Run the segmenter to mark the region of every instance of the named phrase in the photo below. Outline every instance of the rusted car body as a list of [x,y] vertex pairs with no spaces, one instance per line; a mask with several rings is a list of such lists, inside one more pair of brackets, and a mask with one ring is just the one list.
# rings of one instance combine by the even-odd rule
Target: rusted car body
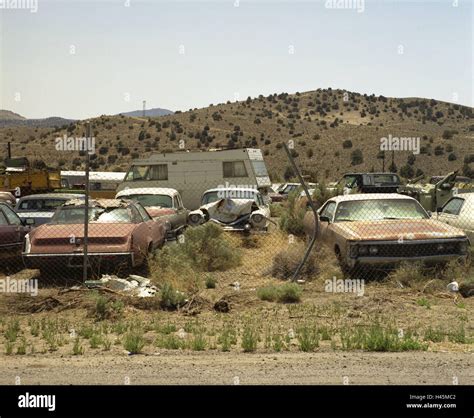
[[[88,257],[91,267],[109,271],[123,266],[131,268],[143,265],[147,261],[147,257],[164,244],[166,231],[164,223],[160,221],[154,221],[144,208],[138,203],[130,200],[108,199],[91,200],[89,210],[88,241]],[[79,200],[71,200],[57,210],[50,223],[44,224],[30,232],[25,238],[23,257],[26,266],[35,269],[54,271],[54,269],[79,267],[83,266],[84,248],[84,225],[85,209],[84,202]]]
[[334,251],[343,269],[349,271],[359,267],[383,266],[388,267],[394,266],[404,261],[418,261],[430,264],[444,263],[454,259],[466,258],[469,248],[468,238],[462,230],[432,219],[416,200],[407,196],[390,194],[353,194],[334,197],[328,200],[318,211],[319,218],[316,226],[313,212],[307,212],[304,219],[305,233],[311,237],[317,225],[317,239]]
[[206,191],[203,195],[200,209],[190,212],[188,218],[188,223],[193,226],[199,225],[209,221],[216,223],[222,226],[224,230],[242,232],[263,232],[267,230],[270,217],[270,208],[265,204],[262,194],[257,190],[244,188],[240,189],[232,188],[217,188]]
[[23,222],[8,204],[0,201],[0,260],[12,260],[17,259],[21,262],[21,253],[24,238],[31,228]]
[[474,193],[462,193],[464,194],[459,194],[451,198],[437,213],[437,219],[440,221],[463,230],[469,238],[471,244],[474,244]]
[[187,225],[187,219],[189,211],[184,207],[180,193],[176,190],[171,188],[165,188],[151,187],[149,188],[143,188],[125,189],[117,193],[116,198],[129,199],[135,200],[145,207],[147,211],[153,219],[163,221],[167,229],[167,238],[174,238],[183,232]]

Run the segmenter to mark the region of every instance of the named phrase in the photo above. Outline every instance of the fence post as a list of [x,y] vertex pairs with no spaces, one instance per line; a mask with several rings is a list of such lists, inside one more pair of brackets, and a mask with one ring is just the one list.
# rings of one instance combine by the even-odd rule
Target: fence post
[[[85,145],[85,154],[86,152],[85,161],[85,199],[84,222],[84,227],[83,250],[83,282],[87,281],[88,275],[88,237],[89,215],[89,182],[90,160],[90,156],[89,151]],[[87,124],[87,132],[86,134],[87,138],[85,144],[91,143],[91,125],[89,121]]]
[[314,215],[314,221],[315,225],[312,237],[310,242],[307,248],[303,258],[292,276],[291,281],[296,281],[299,275],[302,268],[306,262],[313,247],[316,239],[318,226],[319,226],[318,219],[318,215],[314,203],[303,178],[299,171],[289,150],[285,142],[283,146],[287,154],[289,160],[292,166],[293,170],[296,174],[304,190],[309,203]]

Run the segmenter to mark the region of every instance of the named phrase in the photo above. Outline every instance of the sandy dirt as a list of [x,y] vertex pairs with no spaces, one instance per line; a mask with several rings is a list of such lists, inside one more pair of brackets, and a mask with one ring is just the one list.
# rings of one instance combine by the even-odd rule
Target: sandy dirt
[[349,384],[408,384],[419,385],[442,384],[451,385],[456,377],[460,385],[474,385],[474,355],[458,353],[430,353],[422,352],[400,353],[364,353],[360,352],[340,353],[310,353],[247,354],[205,353],[194,354],[188,353],[157,352],[152,355],[119,356],[103,355],[80,357],[66,356],[59,358],[55,356],[2,357],[0,369],[0,384],[15,384],[15,379],[19,376],[22,384],[57,384],[61,385],[118,384],[156,384],[179,385],[205,384],[209,385],[234,384],[343,384],[346,375]]

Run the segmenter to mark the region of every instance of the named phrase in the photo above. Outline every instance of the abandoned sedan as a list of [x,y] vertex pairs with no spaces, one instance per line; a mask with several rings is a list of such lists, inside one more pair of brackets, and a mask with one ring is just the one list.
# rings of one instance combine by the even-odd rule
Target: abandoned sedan
[[183,205],[180,193],[176,190],[171,188],[164,188],[153,187],[149,188],[141,188],[125,189],[117,193],[116,198],[121,198],[135,200],[145,207],[147,211],[154,220],[163,220],[167,229],[167,238],[173,238],[183,232],[187,225],[187,218],[189,211]]
[[24,223],[7,203],[0,202],[0,259],[3,260],[7,259],[10,260],[17,259],[21,262],[21,254],[23,239],[30,229],[30,227]]
[[[382,266],[391,267],[403,261],[417,261],[433,264],[447,262],[453,259],[467,258],[469,242],[465,233],[459,229],[430,218],[430,216],[416,200],[407,196],[395,194],[354,194],[330,198],[319,210],[319,221],[317,227],[317,238],[334,251],[343,269],[349,271],[361,266]],[[306,235],[312,236],[315,226],[313,212],[307,212],[304,222]]]
[[230,231],[253,232],[261,232],[267,230],[270,216],[270,209],[264,202],[263,198],[259,191],[253,189],[223,188],[207,190],[203,195],[200,209],[190,212],[188,219],[188,223],[193,226],[199,225],[208,221],[214,222],[220,225],[226,230]]
[[[131,268],[144,265],[151,254],[164,243],[166,233],[164,223],[160,221],[154,221],[143,207],[138,203],[128,200],[108,199],[99,199],[90,202],[88,214],[88,260],[92,268],[102,271],[127,267]],[[35,269],[54,271],[55,269],[66,268],[82,267],[84,259],[84,230],[85,208],[84,202],[80,200],[71,200],[57,210],[50,223],[44,224],[30,232],[25,238],[23,256],[24,261],[27,267]]]
[[437,213],[437,219],[445,223],[463,230],[469,238],[471,244],[474,243],[474,193],[462,193],[464,194],[459,194],[451,198]]
[[53,216],[57,208],[63,205],[68,201],[72,199],[79,199],[84,200],[86,196],[82,194],[50,193],[45,194],[40,194],[25,196],[19,199],[15,207],[15,211],[22,220],[27,220],[29,224],[36,227],[49,222]]

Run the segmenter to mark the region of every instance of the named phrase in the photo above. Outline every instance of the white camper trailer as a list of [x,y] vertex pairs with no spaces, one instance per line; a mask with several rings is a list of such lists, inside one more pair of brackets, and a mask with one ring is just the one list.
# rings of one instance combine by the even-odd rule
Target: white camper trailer
[[162,187],[170,187],[179,191],[185,207],[192,210],[200,207],[202,194],[207,190],[219,187],[255,188],[266,194],[268,188],[271,184],[261,151],[260,149],[243,149],[221,150],[197,152],[183,152],[155,154],[146,159],[134,160],[123,182],[119,185],[117,192],[129,188]]

